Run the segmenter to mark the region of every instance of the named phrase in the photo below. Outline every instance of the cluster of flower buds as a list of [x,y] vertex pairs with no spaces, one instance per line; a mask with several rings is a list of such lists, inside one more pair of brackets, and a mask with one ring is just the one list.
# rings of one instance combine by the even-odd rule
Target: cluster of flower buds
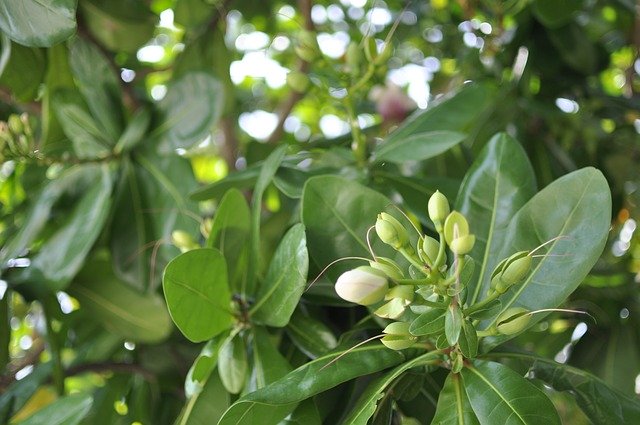
[[[415,346],[431,346],[448,352],[450,368],[459,372],[464,366],[465,359],[476,357],[479,338],[495,335],[515,335],[530,326],[532,313],[520,307],[502,309],[499,297],[515,285],[523,281],[530,272],[533,257],[529,251],[518,252],[500,262],[491,276],[489,291],[484,298],[467,303],[466,288],[473,277],[474,260],[471,256],[476,240],[464,215],[450,208],[447,198],[437,190],[429,199],[427,209],[438,238],[417,232],[417,238],[412,238],[408,229],[399,219],[386,212],[378,214],[374,228],[378,239],[393,249],[399,255],[383,257],[374,255],[369,264],[343,273],[335,284],[336,293],[345,300],[369,307],[374,315],[386,322],[381,341],[388,348],[400,350]],[[481,331],[476,329],[485,320],[491,320]]]
[[34,149],[35,141],[33,128],[34,124],[33,119],[29,117],[26,113],[19,115],[13,114],[9,116],[6,122],[0,120],[0,162],[4,162],[7,159],[30,157],[34,155]]

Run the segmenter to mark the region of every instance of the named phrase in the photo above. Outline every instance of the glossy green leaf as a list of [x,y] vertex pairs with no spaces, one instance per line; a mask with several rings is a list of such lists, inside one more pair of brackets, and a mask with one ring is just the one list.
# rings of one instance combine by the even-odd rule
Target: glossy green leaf
[[442,332],[445,326],[445,310],[441,309],[431,309],[428,311],[422,314],[412,321],[409,329],[410,333],[416,336],[430,335]]
[[248,370],[247,348],[243,338],[239,333],[232,333],[225,341],[220,348],[218,355],[218,372],[223,385],[229,393],[234,394],[240,393],[244,387],[247,376]]
[[116,153],[128,152],[143,141],[144,136],[149,128],[151,121],[151,110],[145,107],[140,107],[133,116],[120,136],[114,149]]
[[481,320],[491,319],[492,318],[500,313],[502,306],[501,302],[498,298],[494,300],[489,302],[482,307],[475,311],[470,314],[470,317]]
[[539,359],[533,364],[531,371],[535,377],[547,383],[558,391],[568,391],[575,397],[579,406],[587,415],[592,422],[597,425],[607,425],[640,423],[640,402],[635,398],[630,397],[609,387],[600,379],[584,371],[545,359]]
[[376,372],[397,365],[403,361],[404,357],[401,353],[388,349],[381,344],[376,343],[363,346],[353,349],[337,351],[323,356],[298,368],[281,379],[266,387],[245,396],[231,406],[220,421],[218,425],[235,425],[259,423],[265,425],[277,424],[296,408],[298,403],[323,391],[360,376]]
[[445,152],[460,143],[465,139],[466,135],[461,133],[452,131],[441,130],[439,131],[428,131],[409,135],[402,139],[398,139],[395,143],[391,144],[386,143],[380,145],[380,148],[375,151],[374,159],[378,162],[388,161],[393,162],[418,161],[432,158]]
[[[502,311],[512,306],[519,306],[531,311],[558,306],[573,292],[594,265],[602,251],[608,235],[611,215],[611,196],[607,182],[601,172],[593,168],[584,168],[558,179],[536,195],[516,214],[507,229],[507,233],[499,258],[505,258],[517,251],[534,249],[541,244],[561,236],[545,246],[544,257],[537,259],[528,277],[508,291],[502,298]],[[489,341],[487,347],[493,346],[508,339],[513,336],[503,336]],[[529,327],[542,317],[534,315]]]
[[451,346],[455,345],[458,341],[461,331],[464,319],[462,313],[461,309],[456,305],[451,304],[447,309],[445,315],[445,335],[448,341]]
[[478,340],[477,333],[474,326],[471,322],[465,320],[462,326],[460,336],[458,343],[460,348],[461,353],[467,358],[473,358],[477,355],[478,351]]
[[478,118],[491,100],[492,91],[487,85],[475,84],[469,84],[464,86],[452,96],[437,102],[425,111],[419,111],[407,119],[399,128],[389,135],[379,149],[390,150],[392,145],[399,144],[409,137],[421,133],[446,130],[451,131],[462,131],[468,128],[472,122]]
[[322,425],[322,420],[314,399],[307,399],[299,404],[289,418],[282,422],[282,425]]
[[163,281],[164,294],[172,319],[184,335],[193,342],[200,342],[211,338],[229,328],[233,321],[233,317],[230,310],[231,296],[227,283],[227,270],[224,258],[218,250],[205,248],[189,251],[177,257],[168,264],[164,272]]
[[[17,99],[23,102],[28,102],[33,100],[37,97],[39,88],[44,78],[45,74],[46,62],[45,55],[42,49],[32,48],[26,47],[15,43],[7,42],[3,47],[2,54],[0,58],[0,85],[8,88]],[[6,55],[7,61],[3,70],[2,59]]]
[[127,341],[147,343],[159,342],[166,338],[172,330],[171,321],[162,297],[154,293],[142,294],[134,290],[127,284],[117,279],[112,270],[108,258],[99,258],[87,263],[74,280],[68,292],[79,301],[83,312],[89,320],[94,320],[109,331]]
[[110,234],[110,244],[115,270],[119,278],[142,291],[155,287],[159,284],[163,269],[170,260],[179,254],[179,250],[166,242],[171,241],[171,231],[182,230],[195,237],[200,224],[192,217],[198,207],[196,203],[187,199],[185,195],[197,185],[188,161],[175,155],[159,157],[153,155],[136,153],[133,161],[123,161],[115,199],[115,205]]
[[255,183],[260,173],[260,167],[256,164],[243,170],[232,173],[220,180],[198,189],[191,193],[191,199],[198,201],[202,201],[212,199],[221,199],[227,192],[229,190],[233,188],[238,190],[252,187]]
[[0,420],[5,420],[8,422],[9,418],[15,414],[28,402],[35,392],[49,380],[51,379],[52,366],[52,362],[42,363],[35,366],[32,372],[26,377],[7,386],[6,390],[0,396]]
[[252,316],[256,322],[281,328],[287,324],[306,286],[308,266],[308,257],[304,225],[296,224],[285,234],[272,259],[265,277],[256,295],[256,303],[252,308]]
[[11,39],[25,46],[40,47],[49,47],[70,37],[76,31],[76,8],[77,0],[22,0],[20,1],[3,1],[0,5],[0,30],[8,34]]
[[88,105],[94,119],[104,133],[109,145],[114,147],[124,128],[123,109],[118,78],[114,73],[113,69],[98,47],[78,37],[70,45],[69,63],[79,90]]
[[162,153],[173,153],[177,148],[187,149],[203,140],[210,134],[222,112],[224,100],[222,86],[215,77],[210,74],[202,72],[193,72],[184,75],[169,86],[166,95],[159,104],[164,120],[160,127],[162,131],[159,143],[159,148]]
[[[391,203],[389,199],[377,192],[352,181],[336,176],[317,176],[308,180],[304,188],[302,202],[302,220],[307,230],[307,240],[311,259],[321,268],[339,258],[354,256],[370,257],[366,239],[367,230],[375,223],[377,215],[388,207]],[[334,279],[341,273],[360,263],[346,261],[335,264],[326,273]],[[383,248],[383,244],[372,236],[372,245],[376,254],[390,257],[388,248]]]
[[447,378],[439,396],[435,415],[431,423],[433,425],[481,425],[473,411],[463,384],[461,375],[450,373]]
[[222,416],[230,404],[230,396],[218,375],[213,373],[206,381],[201,391],[189,399],[182,412],[176,421],[176,425],[208,425],[217,422]]
[[68,396],[62,397],[38,411],[26,419],[17,423],[16,425],[77,425],[88,414],[93,402],[91,395],[83,394],[74,394]]
[[342,424],[347,425],[366,425],[368,421],[374,414],[379,400],[383,397],[385,389],[389,387],[391,383],[406,371],[414,367],[422,366],[437,361],[441,353],[437,352],[428,352],[398,366],[391,371],[378,378],[369,385],[359,398],[355,405]]
[[206,246],[219,249],[226,259],[228,267],[230,288],[235,292],[240,292],[244,286],[247,278],[247,267],[249,243],[251,228],[251,222],[250,211],[244,196],[239,190],[232,187],[224,196],[218,205]]
[[285,155],[287,147],[284,145],[275,149],[262,164],[258,177],[254,186],[253,191],[251,210],[251,241],[249,255],[247,278],[247,285],[244,289],[243,293],[253,294],[256,288],[257,272],[259,267],[260,257],[260,240],[262,200],[265,191],[271,182],[277,171]]
[[47,50],[47,71],[43,88],[42,107],[41,135],[42,147],[45,152],[53,151],[59,154],[72,151],[72,147],[67,137],[64,135],[63,130],[58,120],[53,103],[54,96],[59,89],[75,89],[75,85],[69,64],[67,47],[63,45],[57,45]]
[[[64,289],[83,266],[86,257],[100,234],[107,219],[111,204],[112,176],[107,165],[84,165],[87,181],[83,182],[81,186],[90,185],[68,213],[66,218],[38,249],[37,253],[32,257],[30,266],[20,271],[14,279],[15,283],[30,283],[36,285],[45,285],[50,290],[55,291]],[[33,217],[37,222],[50,212],[44,209],[32,212],[39,217]],[[54,192],[60,187],[56,187],[50,192]],[[55,196],[60,194],[49,193]]]
[[337,346],[337,342],[336,338],[330,329],[321,321],[316,319],[311,316],[306,314],[299,309],[296,309],[293,314],[286,328],[287,333],[295,345],[310,358],[314,359],[326,353]]
[[185,394],[187,398],[197,397],[210,377],[212,372],[216,368],[218,360],[218,355],[220,348],[228,336],[228,334],[224,333],[219,335],[208,341],[202,349],[189,370],[185,379]]
[[517,141],[505,134],[500,134],[493,137],[481,152],[466,175],[455,203],[456,207],[468,220],[471,232],[476,235],[476,241],[470,254],[479,264],[468,287],[468,302],[473,305],[487,290],[492,270],[500,259],[497,255],[501,249],[507,226],[517,211],[535,194],[536,186],[534,173],[525,152]]
[[471,365],[465,367],[462,372],[464,387],[470,403],[481,425],[506,424],[527,424],[536,425],[540,424],[561,425],[560,419],[550,399],[537,387],[511,369],[499,363],[482,361],[476,361]]
[[291,366],[277,348],[277,339],[273,339],[265,328],[257,326],[252,329],[253,340],[251,345],[253,349],[252,366],[250,381],[246,392],[252,392],[276,381],[284,376],[291,371]]

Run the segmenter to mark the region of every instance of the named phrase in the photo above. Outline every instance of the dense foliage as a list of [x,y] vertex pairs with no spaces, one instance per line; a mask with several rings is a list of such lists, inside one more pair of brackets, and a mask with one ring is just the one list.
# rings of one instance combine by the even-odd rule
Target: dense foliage
[[639,175],[640,137],[640,21],[636,3],[629,0],[332,1],[194,0],[8,0],[0,6],[0,422],[14,424],[279,424],[353,424],[640,423],[640,312]]

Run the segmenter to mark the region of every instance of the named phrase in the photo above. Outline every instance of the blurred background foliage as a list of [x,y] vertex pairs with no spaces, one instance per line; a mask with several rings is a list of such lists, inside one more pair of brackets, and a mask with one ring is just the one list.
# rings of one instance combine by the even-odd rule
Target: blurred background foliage
[[[527,349],[589,370],[616,388],[636,398],[640,390],[640,238],[636,230],[640,214],[640,5],[632,0],[421,0],[264,1],[260,0],[59,0],[49,14],[41,2],[26,0],[0,5],[0,141],[2,165],[0,171],[0,321],[0,422],[16,423],[46,406],[72,406],[82,423],[172,423],[185,404],[184,378],[198,350],[173,329],[158,287],[163,268],[179,252],[173,231],[179,229],[199,241],[208,233],[218,200],[228,187],[250,188],[255,181],[254,167],[280,144],[299,154],[287,161],[265,194],[261,245],[269,256],[295,213],[301,186],[310,174],[333,173],[364,181],[401,203],[418,221],[425,216],[426,197],[438,187],[452,199],[471,161],[494,133],[505,130],[521,142],[534,166],[540,189],[558,177],[589,164],[604,171],[614,196],[614,215],[609,244],[595,269],[566,305],[589,311],[593,318],[552,315],[514,342]],[[441,105],[431,120],[443,130],[464,130],[468,136],[461,145],[426,161],[370,161],[350,148],[354,122],[371,150],[380,149],[384,138],[411,113]],[[306,307],[295,314],[313,324],[329,344],[356,319],[337,318],[330,305],[340,303],[319,285],[302,299]],[[318,353],[300,341],[295,328],[288,328],[278,344],[293,366]],[[206,196],[188,197],[201,184],[208,184]],[[571,403],[558,398],[573,420]],[[371,69],[372,56],[388,54]],[[61,392],[71,394],[51,405]]]

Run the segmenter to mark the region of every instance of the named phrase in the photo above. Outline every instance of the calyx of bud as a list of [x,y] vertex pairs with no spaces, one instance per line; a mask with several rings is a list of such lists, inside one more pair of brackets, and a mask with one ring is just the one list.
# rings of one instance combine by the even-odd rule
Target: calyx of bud
[[338,295],[343,299],[347,301],[362,305],[371,305],[383,300],[389,288],[387,279],[384,273],[369,266],[362,266],[344,273],[336,280],[335,289]]
[[521,307],[511,307],[498,316],[496,323],[496,329],[500,334],[509,335],[513,335],[518,333],[525,329],[531,320],[531,314],[525,309]]
[[454,239],[460,238],[469,235],[469,226],[467,221],[465,217],[460,213],[456,211],[452,211],[447,217],[444,224],[444,233],[445,239],[448,245],[451,245]]
[[459,255],[465,255],[471,251],[475,243],[475,236],[471,234],[462,237],[456,238],[450,243],[449,247],[454,254]]
[[385,335],[380,341],[388,348],[395,350],[400,350],[408,348],[418,339],[409,332],[409,328],[410,324],[405,322],[395,322],[388,325],[383,331]]
[[491,285],[490,285],[493,290],[500,294],[504,293],[512,286],[522,281],[527,275],[531,269],[532,259],[528,251],[521,251],[514,254],[500,262],[492,274]]
[[432,266],[437,258],[439,250],[439,242],[435,239],[426,235],[421,241],[418,251],[420,258],[428,264]]
[[404,247],[409,243],[409,237],[407,231],[397,219],[389,214],[384,212],[378,214],[378,215],[375,227],[376,232],[380,240],[396,249]]
[[402,271],[398,265],[392,260],[388,258],[378,256],[375,261],[369,261],[369,265],[373,268],[381,271],[387,275],[390,279],[396,280],[403,279],[404,275]]

